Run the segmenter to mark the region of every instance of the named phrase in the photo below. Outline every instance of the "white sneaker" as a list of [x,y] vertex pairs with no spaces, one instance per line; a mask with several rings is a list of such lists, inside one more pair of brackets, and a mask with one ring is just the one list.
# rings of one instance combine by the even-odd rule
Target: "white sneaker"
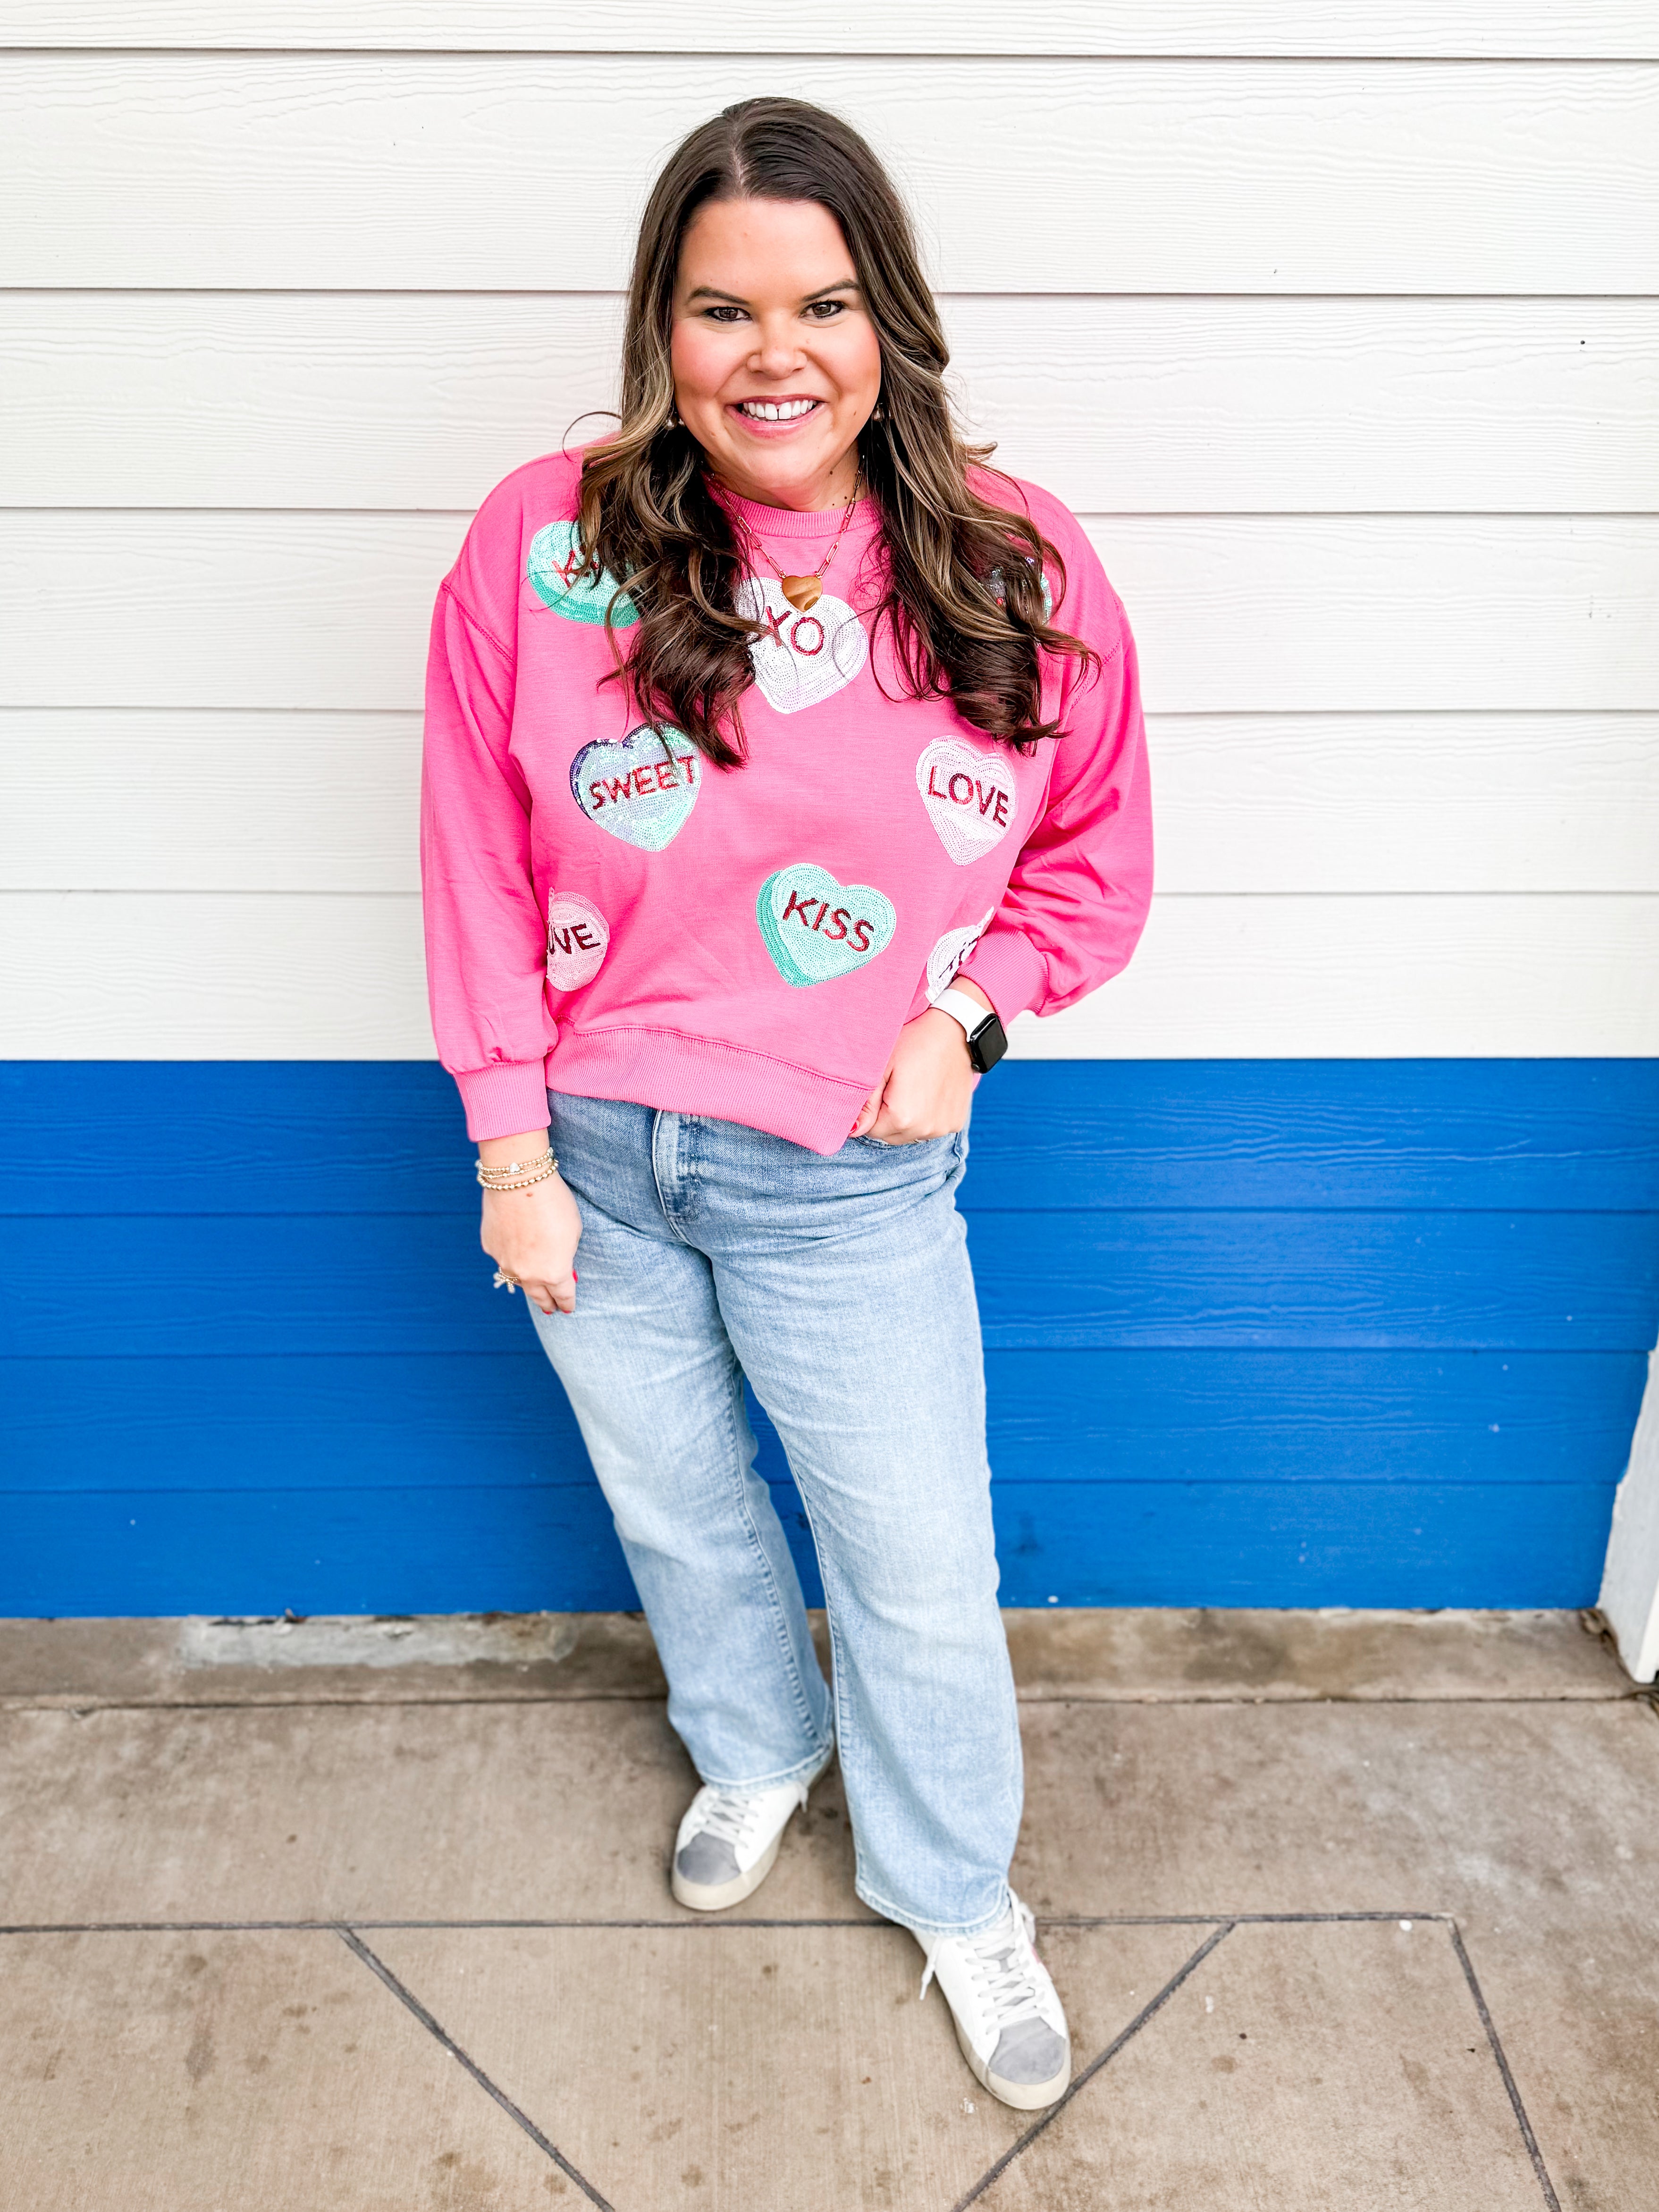
[[1034,1917],[1011,1891],[1009,1911],[995,1927],[979,1936],[915,1936],[927,1959],[921,1994],[936,1977],[952,2012],[958,2043],[975,2077],[992,2095],[1018,2110],[1036,2110],[1052,2105],[1063,2094],[1071,2078],[1071,2052],[1065,2014],[1049,1975],[1033,1949]]
[[672,1895],[680,1904],[709,1911],[736,1905],[748,1897],[763,1883],[776,1859],[785,1828],[795,1811],[805,1806],[812,1778],[745,1794],[731,1794],[708,1784],[699,1790],[678,1828],[671,1872]]

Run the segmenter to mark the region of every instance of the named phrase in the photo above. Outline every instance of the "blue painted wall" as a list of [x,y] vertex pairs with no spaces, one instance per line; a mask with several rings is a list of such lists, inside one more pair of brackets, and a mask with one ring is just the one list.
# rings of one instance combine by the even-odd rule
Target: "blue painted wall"
[[[1006,1602],[1563,1606],[1591,1602],[1659,1315],[1659,1060],[1013,1062],[981,1088],[964,1199],[985,1324]],[[631,1606],[635,1601],[561,1391],[535,1346],[522,1304],[490,1291],[453,1086],[430,1063],[52,1063],[0,1069],[9,1146],[0,1170],[0,1382],[7,1407],[0,1498],[0,1611],[24,1613],[391,1612]],[[763,1462],[816,1586],[781,1454],[758,1413]]]

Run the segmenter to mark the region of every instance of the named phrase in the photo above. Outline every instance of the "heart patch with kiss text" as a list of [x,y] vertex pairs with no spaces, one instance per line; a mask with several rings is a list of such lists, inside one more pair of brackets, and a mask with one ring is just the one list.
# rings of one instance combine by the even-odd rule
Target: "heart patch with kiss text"
[[586,623],[604,623],[608,611],[614,628],[628,628],[638,622],[637,611],[625,594],[619,596],[617,580],[605,571],[595,578],[586,567],[574,521],[558,521],[544,526],[532,538],[526,556],[526,580],[542,605],[567,618]]
[[870,885],[842,885],[831,873],[811,862],[798,862],[777,870],[763,882],[757,900],[757,917],[769,954],[787,983],[805,988],[842,976],[867,963],[887,947],[896,925],[896,909],[884,894]]
[[645,851],[659,852],[673,840],[690,816],[702,786],[702,757],[678,729],[665,726],[641,726],[619,740],[594,740],[581,749],[571,762],[571,791],[583,813],[600,829]]
[[968,865],[988,852],[1012,827],[1018,799],[1011,764],[1000,753],[985,754],[957,738],[936,738],[923,750],[916,766],[916,783],[928,816],[951,860],[959,865]]
[[835,695],[857,678],[869,657],[869,640],[857,616],[845,601],[824,593],[805,614],[798,611],[784,597],[776,579],[749,579],[739,587],[735,602],[738,614],[764,625],[764,635],[750,640],[750,657],[759,690],[775,710],[787,714],[811,707]]

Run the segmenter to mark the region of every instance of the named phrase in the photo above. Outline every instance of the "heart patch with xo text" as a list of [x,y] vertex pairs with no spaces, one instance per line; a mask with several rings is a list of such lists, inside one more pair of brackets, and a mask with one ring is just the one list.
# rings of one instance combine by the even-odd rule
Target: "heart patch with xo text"
[[776,711],[789,714],[820,703],[852,683],[869,659],[869,640],[858,616],[844,600],[823,593],[807,613],[799,611],[784,596],[776,579],[749,579],[739,587],[735,604],[739,615],[763,624],[763,634],[750,640],[750,657],[759,690]]
[[1018,799],[1012,769],[1005,756],[982,753],[957,738],[941,738],[925,746],[916,765],[916,784],[932,823],[953,863],[969,865],[991,849],[1012,826]]
[[565,618],[589,624],[603,624],[608,613],[613,628],[632,627],[639,619],[636,609],[607,571],[594,576],[587,568],[574,521],[559,521],[546,525],[533,535],[526,556],[526,580],[540,604]]
[[796,862],[777,870],[763,883],[757,901],[757,919],[769,956],[785,981],[794,987],[810,987],[851,973],[877,957],[891,940],[897,918],[892,903],[878,889],[861,884],[842,885],[829,871],[810,862]]
[[580,750],[571,763],[571,792],[582,812],[600,829],[633,846],[652,853],[664,849],[679,832],[694,807],[702,785],[702,759],[689,740],[673,726],[644,725],[617,740],[594,740]]

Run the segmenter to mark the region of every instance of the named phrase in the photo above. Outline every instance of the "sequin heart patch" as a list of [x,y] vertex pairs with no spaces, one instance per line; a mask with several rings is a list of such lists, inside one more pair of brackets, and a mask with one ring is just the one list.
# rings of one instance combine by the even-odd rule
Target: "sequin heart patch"
[[757,902],[757,919],[769,956],[787,983],[805,988],[844,975],[867,963],[885,948],[896,930],[896,915],[891,902],[878,890],[864,884],[842,885],[831,873],[812,863],[799,862],[777,870],[762,885]]
[[544,526],[532,538],[526,557],[526,581],[542,605],[566,618],[589,624],[604,623],[608,611],[614,628],[629,628],[638,622],[637,611],[625,594],[619,594],[617,580],[605,571],[596,577],[586,570],[574,521],[558,521]]
[[926,969],[926,990],[930,1003],[937,1000],[950,987],[963,962],[975,948],[994,917],[994,908],[989,908],[979,921],[946,931],[939,937],[928,956]]
[[702,787],[702,759],[688,739],[671,726],[641,726],[619,740],[596,740],[583,747],[571,762],[571,793],[585,815],[600,829],[645,851],[661,851],[675,838],[690,814]]
[[738,613],[763,625],[763,634],[750,640],[750,655],[758,689],[778,712],[790,714],[822,702],[853,682],[869,659],[869,640],[857,616],[845,601],[826,593],[820,596],[808,612],[800,612],[787,601],[775,579],[749,579],[739,587],[735,602]]
[[956,738],[939,738],[925,747],[916,766],[916,784],[931,821],[951,860],[966,866],[989,851],[1012,828],[1018,799],[1011,766],[1006,757],[982,752]]
[[572,990],[586,983],[598,973],[608,950],[611,933],[607,921],[599,908],[580,895],[554,891],[550,896],[548,906],[548,947],[546,970],[549,981],[558,990]]

